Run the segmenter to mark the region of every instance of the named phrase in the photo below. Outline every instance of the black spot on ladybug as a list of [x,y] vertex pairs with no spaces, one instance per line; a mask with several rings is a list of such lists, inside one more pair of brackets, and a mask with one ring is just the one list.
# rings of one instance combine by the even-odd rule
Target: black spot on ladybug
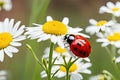
[[81,44],[79,43],[76,44],[79,46],[81,46]]
[[81,54],[86,55],[86,52],[80,51],[78,52]]
[[83,55],[86,55],[86,52],[83,52]]
[[89,47],[90,48],[91,48],[90,44]]
[[75,46],[74,49],[76,52],[78,50]]

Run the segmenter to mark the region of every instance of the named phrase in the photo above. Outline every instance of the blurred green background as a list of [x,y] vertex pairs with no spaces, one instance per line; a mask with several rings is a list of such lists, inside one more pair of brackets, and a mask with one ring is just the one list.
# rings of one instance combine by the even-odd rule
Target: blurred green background
[[[13,7],[11,11],[7,12],[3,10],[3,11],[0,12],[0,20],[3,21],[6,17],[15,19],[15,21],[22,21],[22,25],[23,24],[27,26],[31,25],[31,22],[38,23],[44,23],[45,19],[46,16],[48,15],[53,17],[53,19],[62,20],[64,16],[65,17],[68,17],[70,20],[69,25],[73,27],[75,27],[79,26],[85,29],[89,24],[89,19],[93,18],[97,20],[106,19],[108,20],[111,19],[111,15],[107,14],[99,14],[98,12],[100,7],[106,4],[108,1],[116,2],[119,0],[51,0],[50,4],[48,5],[47,10],[42,10],[46,12],[47,13],[44,13],[40,12],[40,16],[39,18],[41,19],[33,20],[35,19],[34,16],[31,16],[31,12],[32,6],[33,1],[37,1],[37,0],[12,0]],[[6,54],[4,62],[0,62],[0,70],[6,70],[9,72],[8,79],[9,80],[43,80],[38,78],[40,78],[40,74],[41,68],[36,62],[32,55],[29,52],[25,45],[27,43],[28,43],[32,46],[40,60],[43,53],[43,51],[48,45],[49,47],[49,42],[45,41],[41,43],[37,43],[36,40],[31,40],[33,41],[27,40],[23,42],[23,46],[18,49],[20,49],[19,53],[15,54],[14,54],[13,58],[9,58]],[[91,62],[92,62],[92,66],[90,69],[92,70],[92,74],[90,75],[83,74],[84,78],[84,80],[88,80],[89,77],[100,73],[105,69],[108,70],[117,77],[120,74],[116,74],[116,73],[111,65],[109,57],[107,53],[104,48],[101,47],[100,43],[96,43],[96,38],[95,36],[91,36],[91,38],[89,39],[92,45],[92,52],[90,56]],[[41,7],[44,2],[43,3],[41,2],[45,0],[38,0],[38,1],[37,4],[39,4],[40,2]],[[36,11],[40,9],[39,7],[35,7]],[[34,73],[39,73],[36,75],[34,75]],[[30,22],[31,17],[32,17],[32,21]],[[24,74],[27,72],[29,74]],[[27,59],[30,58],[31,60]],[[55,80],[57,80],[56,78]],[[60,78],[59,80],[61,80]]]

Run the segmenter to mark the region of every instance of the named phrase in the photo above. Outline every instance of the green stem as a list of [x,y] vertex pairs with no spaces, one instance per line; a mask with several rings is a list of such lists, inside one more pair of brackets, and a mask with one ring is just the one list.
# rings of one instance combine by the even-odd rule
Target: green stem
[[70,68],[66,69],[66,80],[70,80],[69,69]]
[[112,20],[116,22],[116,18],[113,14],[112,16]]
[[54,46],[54,43],[51,42],[50,49],[49,58],[48,71],[48,80],[52,80],[51,74],[52,64],[52,58]]
[[116,54],[116,47],[112,45],[111,48],[111,54],[112,52],[111,56],[112,54],[111,58],[111,62],[114,70],[118,76],[116,77],[120,78],[119,76],[120,72],[120,71],[114,60],[114,58]]
[[112,59],[115,57],[116,53],[116,47],[112,45],[111,48],[112,55]]
[[26,44],[26,45],[31,52],[35,59],[40,65],[45,71],[45,68],[41,63],[37,57],[35,53],[30,45]]

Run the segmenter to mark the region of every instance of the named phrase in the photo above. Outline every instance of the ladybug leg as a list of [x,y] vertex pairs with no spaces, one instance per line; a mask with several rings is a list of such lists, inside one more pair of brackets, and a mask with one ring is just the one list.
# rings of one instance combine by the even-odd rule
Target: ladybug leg
[[69,44],[68,43],[64,43],[65,48],[69,47]]

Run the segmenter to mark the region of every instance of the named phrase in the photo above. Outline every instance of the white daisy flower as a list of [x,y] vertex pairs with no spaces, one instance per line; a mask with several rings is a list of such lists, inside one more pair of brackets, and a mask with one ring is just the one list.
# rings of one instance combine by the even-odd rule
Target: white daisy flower
[[65,17],[62,21],[62,22],[55,20],[51,19],[53,18],[49,16],[47,16],[47,22],[42,25],[36,24],[34,24],[38,27],[29,27],[27,28],[27,32],[24,34],[28,35],[28,38],[35,39],[39,39],[36,41],[41,42],[39,41],[44,41],[50,39],[52,43],[53,42],[55,45],[57,43],[60,47],[64,47],[63,39],[64,35],[69,34],[73,34],[77,33],[85,37],[89,37],[87,35],[80,33],[77,32],[84,30],[81,28],[72,28],[68,26],[69,19]]
[[[72,64],[69,70],[70,77],[71,79],[69,80],[79,80],[83,79],[83,76],[79,73],[91,74],[91,71],[87,68],[91,67],[91,63],[87,62],[86,63],[82,62],[82,59],[78,59],[75,63]],[[56,71],[57,70],[59,69],[58,73],[55,75],[56,77],[61,78],[66,76],[66,70],[64,66],[58,66],[60,67],[56,67]],[[55,62],[59,64],[63,63],[64,65],[64,63],[63,59],[61,59],[57,62]],[[70,58],[66,57],[66,61],[69,61]],[[74,59],[73,58],[73,60],[74,60]],[[55,68],[54,67],[54,69],[55,69]]]
[[[57,46],[53,52],[53,59],[57,58],[55,57],[59,58],[63,56],[65,56],[68,57],[66,56],[70,57],[71,56],[67,50],[65,49],[67,48],[58,47]],[[50,48],[48,47],[47,47],[44,52],[44,54],[42,58],[48,58],[49,56],[49,52]]]
[[95,41],[100,42],[102,42],[102,47],[105,47],[109,45],[109,44],[113,45],[118,48],[120,47],[120,30],[119,32],[115,31],[114,32],[108,33],[103,33],[105,34],[101,33],[98,33],[97,35],[99,38]]
[[7,11],[11,10],[12,8],[12,4],[11,0],[0,0],[0,11],[3,9]]
[[19,28],[21,21],[19,21],[14,24],[14,19],[9,20],[7,17],[3,22],[0,22],[0,61],[2,62],[4,59],[4,54],[6,54],[10,57],[13,57],[13,53],[17,53],[19,51],[16,47],[23,45],[18,41],[21,41],[25,39],[25,36],[21,34],[25,31],[24,30],[25,26],[23,25]]
[[114,23],[112,20],[110,21],[103,20],[97,21],[94,19],[90,19],[89,22],[91,25],[86,28],[86,32],[90,33],[92,35],[99,32],[101,29],[101,31],[105,31],[107,27],[112,26]]
[[106,13],[104,12],[109,13],[117,17],[119,17],[120,15],[120,2],[116,2],[116,4],[115,4],[111,2],[107,2],[106,6],[104,6],[100,7],[99,13]]
[[[82,62],[82,59],[78,59],[75,63],[72,64],[69,70],[70,78],[70,80],[79,80],[83,79],[83,78],[82,74],[79,73],[91,74],[91,71],[87,68],[91,67],[91,63],[87,62],[87,63]],[[66,76],[66,70],[64,66],[53,66],[52,69],[52,73],[55,73],[55,71],[59,70],[55,75],[56,77],[61,78]],[[58,62],[55,63],[59,64],[63,63],[64,65],[64,62],[62,58],[56,61]],[[47,76],[45,72],[43,71],[41,74],[42,77],[46,77]],[[64,58],[67,60],[65,61],[69,61],[70,57],[68,58],[69,57]],[[74,60],[73,58],[72,60]]]

